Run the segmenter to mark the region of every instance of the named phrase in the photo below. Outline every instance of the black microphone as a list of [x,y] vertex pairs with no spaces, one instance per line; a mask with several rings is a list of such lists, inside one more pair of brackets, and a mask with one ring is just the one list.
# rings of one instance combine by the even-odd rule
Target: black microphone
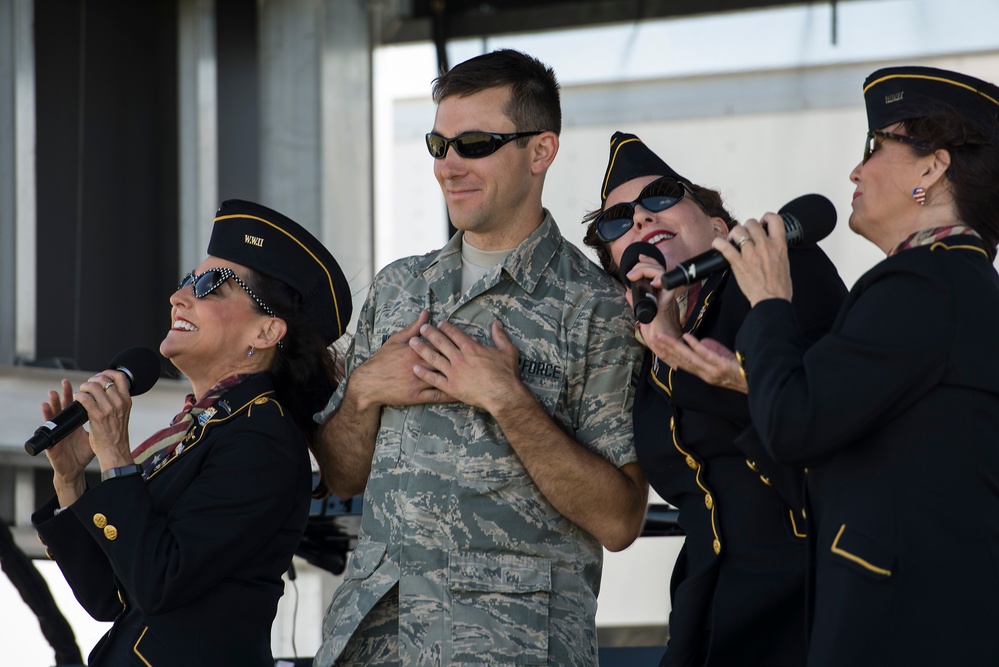
[[[132,347],[119,352],[110,362],[108,369],[121,371],[128,377],[130,395],[135,396],[147,392],[159,379],[160,363],[155,353],[145,347]],[[55,416],[37,429],[34,434],[24,445],[27,453],[34,456],[57,443],[88,421],[88,416],[84,407],[78,401],[73,401]]]
[[619,275],[623,283],[632,290],[632,303],[636,319],[642,323],[650,323],[657,314],[658,307],[656,291],[652,288],[649,279],[640,279],[633,282],[628,280],[627,275],[639,261],[639,255],[643,254],[656,260],[665,267],[665,260],[660,250],[655,246],[646,242],[635,242],[628,246],[622,255],[620,271]]
[[[787,243],[789,247],[813,245],[830,234],[836,225],[837,216],[835,208],[829,199],[820,194],[806,194],[786,203],[778,212],[783,218]],[[678,264],[676,268],[664,274],[661,280],[665,289],[672,289],[684,285],[688,285],[728,266],[728,262],[719,251],[712,249]]]

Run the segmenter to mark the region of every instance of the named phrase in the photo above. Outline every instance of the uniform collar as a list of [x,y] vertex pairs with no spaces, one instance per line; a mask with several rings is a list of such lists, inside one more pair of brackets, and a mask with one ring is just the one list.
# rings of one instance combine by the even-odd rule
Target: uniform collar
[[951,237],[964,236],[974,237],[979,245],[984,249],[980,234],[970,227],[958,224],[920,230],[908,236],[888,253],[889,257],[909,249],[924,246],[934,246],[942,241],[944,246],[952,245],[949,241]]
[[[510,253],[500,265],[501,272],[506,273],[527,293],[532,293],[558,249],[564,240],[551,214],[547,209],[543,209],[544,216],[542,222],[534,232]],[[462,231],[451,237],[446,245],[436,253],[428,256],[428,261],[422,272],[428,283],[432,285],[437,284],[448,275],[448,285],[460,285]],[[457,287],[447,290],[452,296],[458,291]],[[447,298],[443,292],[437,296],[446,302]]]

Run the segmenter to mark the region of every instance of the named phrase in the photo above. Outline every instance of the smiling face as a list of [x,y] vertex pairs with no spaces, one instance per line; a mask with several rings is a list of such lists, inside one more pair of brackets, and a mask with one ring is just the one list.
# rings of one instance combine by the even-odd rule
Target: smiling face
[[[478,249],[495,250],[515,247],[539,225],[542,219],[541,188],[544,173],[537,170],[538,142],[558,141],[552,132],[526,138],[527,146],[521,147],[516,140],[509,142],[490,155],[477,158],[464,158],[451,146],[443,159],[434,159],[434,172],[444,195],[453,227],[465,232],[465,239]],[[511,93],[509,87],[496,87],[465,96],[454,95],[444,98],[438,105],[433,132],[447,138],[474,131],[509,133],[545,128],[516,128],[512,120],[503,113]]]
[[[253,372],[257,364],[247,353],[251,345],[257,344],[260,332],[272,318],[262,312],[247,292],[230,278],[203,298],[196,298],[190,285],[178,289],[171,296],[171,328],[159,346],[160,353],[189,378],[198,397],[220,380],[237,373]],[[209,255],[193,273],[199,275],[211,269],[228,268],[245,281],[249,272],[245,266]]]
[[[635,204],[634,224],[624,235],[607,245],[615,267],[620,265],[620,260],[626,248],[633,243],[641,241],[652,243],[663,253],[668,269],[674,268],[678,263],[710,249],[712,239],[716,237],[725,238],[728,230],[723,220],[707,215],[688,194],[684,198],[666,210],[655,213],[647,210],[639,204]],[[610,192],[604,206],[604,210],[618,203],[634,201],[648,184],[658,179],[655,174],[626,181]]]

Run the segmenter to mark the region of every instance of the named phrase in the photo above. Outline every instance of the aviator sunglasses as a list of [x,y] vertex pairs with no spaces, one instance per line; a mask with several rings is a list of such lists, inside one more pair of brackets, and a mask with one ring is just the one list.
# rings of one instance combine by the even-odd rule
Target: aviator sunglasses
[[918,150],[927,151],[931,149],[930,145],[926,143],[905,135],[901,135],[880,130],[870,130],[867,135],[862,163],[866,163],[875,152],[879,150],[884,140],[892,140],[912,146]]
[[276,317],[273,312],[230,268],[218,268],[209,270],[197,275],[192,272],[187,274],[179,283],[178,290],[190,285],[196,298],[202,298],[219,288],[223,284],[230,279],[237,283],[256,303],[269,317]]
[[[634,225],[635,206],[640,205],[649,212],[656,213],[669,209],[683,199],[687,190],[686,186],[675,178],[666,176],[649,183],[632,202],[624,202],[616,204],[603,211],[594,219],[596,234],[601,241],[609,243],[623,236]],[[700,204],[696,196],[691,191],[690,196]]]
[[464,133],[452,138],[447,138],[432,132],[426,134],[426,141],[428,149],[434,159],[444,159],[450,146],[461,156],[465,158],[481,158],[492,154],[505,144],[516,139],[540,134],[545,131],[535,131],[508,133],[506,134],[475,131]]

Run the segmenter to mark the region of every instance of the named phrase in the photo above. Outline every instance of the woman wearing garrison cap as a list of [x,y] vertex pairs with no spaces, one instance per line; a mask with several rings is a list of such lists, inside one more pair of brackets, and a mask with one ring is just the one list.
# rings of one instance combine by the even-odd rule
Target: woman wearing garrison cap
[[[96,619],[115,623],[90,654],[90,666],[230,665],[272,667],[271,627],[287,570],[308,520],[312,476],[309,455],[316,427],[312,419],[338,384],[328,346],[342,335],[352,312],[348,285],[335,260],[316,238],[287,217],[257,204],[230,199],[221,205],[214,223],[206,259],[182,281],[169,300],[171,326],[159,349],[190,381],[193,392],[172,424],[133,449],[127,435],[130,405],[127,377],[119,371],[102,371],[74,392],[66,379],[41,408],[47,420],[75,399],[88,410],[90,433],[81,428],[45,452],[53,468],[57,496],[32,516],[35,527],[84,608]],[[83,470],[96,456],[103,481],[87,489]]]
[[862,159],[849,176],[855,185],[849,226],[888,255],[854,285],[830,333],[804,352],[797,344],[784,251],[783,228],[767,215],[769,234],[754,220],[730,232],[730,239],[751,238],[740,253],[723,241],[714,244],[727,258],[752,307],[735,342],[748,378],[750,410],[764,443],[777,459],[806,466],[811,569],[809,666],[959,665],[963,667],[999,664],[999,278],[993,264],[999,239],[999,87],[966,75],[924,67],[894,67],[873,72],[863,85],[869,126]]
[[[733,354],[696,355],[694,349],[713,345],[730,347],[750,306],[729,272],[720,272],[675,291],[660,290],[657,316],[635,331],[647,348],[634,403],[635,446],[642,471],[658,495],[679,508],[679,523],[687,535],[672,575],[668,644],[662,666],[747,666],[790,667],[803,665],[805,653],[805,524],[801,511],[802,470],[776,464],[763,450],[749,417],[745,383]],[[604,268],[616,276],[626,249],[637,241],[653,244],[662,254],[668,268],[710,249],[713,238],[724,238],[735,223],[717,191],[696,185],[678,174],[635,135],[616,133],[611,140],[609,161],[601,191],[602,208],[587,216],[586,243],[595,249]],[[827,332],[847,290],[826,255],[815,246],[792,251],[796,313],[808,342]],[[630,279],[660,277],[665,267],[652,257],[644,257],[628,275]]]

